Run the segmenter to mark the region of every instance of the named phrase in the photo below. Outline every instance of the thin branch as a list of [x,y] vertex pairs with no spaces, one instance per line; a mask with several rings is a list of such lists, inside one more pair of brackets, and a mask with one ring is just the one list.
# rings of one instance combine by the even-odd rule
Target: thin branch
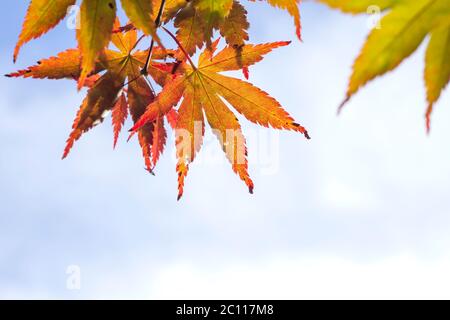
[[158,15],[155,21],[156,28],[158,28],[160,26],[163,12],[164,10],[166,0],[162,0],[159,10]]
[[[152,39],[151,42],[150,48],[149,48],[146,62],[142,70],[141,69],[141,74],[145,75],[146,77],[148,74],[148,69],[153,51],[155,43],[154,39]],[[161,3],[157,17],[155,21],[155,27],[158,28],[160,27],[162,17],[165,5],[166,0],[162,0]]]
[[141,71],[141,74],[145,76],[149,75],[148,74],[148,69],[152,55],[154,47],[155,42],[153,38],[151,41],[150,48],[148,49],[148,53],[145,64]]

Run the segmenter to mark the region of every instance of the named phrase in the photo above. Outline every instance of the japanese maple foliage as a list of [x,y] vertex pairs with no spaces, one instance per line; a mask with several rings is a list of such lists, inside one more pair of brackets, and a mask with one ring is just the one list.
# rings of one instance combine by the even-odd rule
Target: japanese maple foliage
[[[76,31],[78,47],[66,50],[52,57],[40,60],[38,64],[7,76],[41,79],[74,79],[78,88],[88,87],[87,94],[78,111],[62,157],[68,156],[75,143],[85,133],[104,120],[105,115],[111,111],[115,147],[126,120],[130,116],[134,123],[130,137],[136,136],[139,141],[148,171],[153,172],[167,142],[167,122],[176,133],[177,169],[179,179],[179,198],[183,195],[184,183],[189,167],[201,147],[206,124],[210,126],[217,137],[233,170],[253,193],[254,185],[249,175],[246,142],[235,114],[226,103],[248,120],[262,126],[299,132],[309,139],[307,131],[288,114],[275,99],[262,90],[245,81],[221,74],[225,71],[241,70],[248,80],[249,67],[259,62],[274,49],[288,45],[289,41],[260,44],[249,44],[247,12],[242,1],[228,0],[121,0],[120,5],[130,21],[122,26],[117,18],[118,0],[82,0],[80,9],[79,26]],[[69,7],[76,4],[77,0],[31,0],[14,54],[16,60],[23,45],[47,32],[59,23],[67,14]],[[266,0],[269,4],[287,10],[294,18],[297,37],[301,38],[299,0]],[[163,43],[157,32],[166,32],[173,43]],[[219,32],[226,44],[222,50],[217,50],[221,39],[214,40]],[[151,43],[148,49],[140,50],[144,38],[149,38]],[[203,49],[196,64],[192,59],[198,49]],[[174,33],[162,25],[171,25]],[[161,89],[157,93],[153,84],[157,84]]]
[[[184,182],[190,166],[201,148],[206,124],[212,128],[235,172],[253,193],[254,185],[249,175],[246,143],[234,111],[244,116],[247,120],[263,126],[299,132],[309,139],[306,129],[294,121],[275,99],[265,92],[248,82],[221,74],[221,72],[241,70],[247,81],[249,77],[249,67],[259,62],[274,49],[288,45],[289,41],[250,45],[249,25],[245,0],[31,0],[14,53],[15,62],[23,45],[49,31],[63,19],[72,5],[80,4],[79,25],[76,32],[78,46],[41,61],[36,65],[7,76],[42,79],[76,79],[78,89],[87,86],[88,92],[78,112],[63,155],[67,157],[75,142],[86,132],[102,121],[107,113],[111,110],[115,147],[128,115],[133,121],[130,137],[136,136],[141,146],[147,170],[152,173],[165,147],[168,135],[166,123],[175,131],[179,182],[179,198],[183,195]],[[416,50],[425,39],[429,38],[425,61],[425,80],[428,106],[426,114],[427,127],[430,131],[430,119],[434,106],[450,80],[450,0],[315,0],[341,11],[354,14],[366,13],[369,8],[377,8],[383,14],[379,28],[373,29],[354,64],[346,96],[341,108],[364,86],[374,79],[394,69]],[[297,37],[301,40],[300,0],[247,0],[254,2],[268,3],[274,7],[286,10],[293,17]],[[119,4],[130,21],[120,26],[117,16]],[[173,42],[164,44],[160,37],[161,32],[166,32]],[[224,39],[225,47],[217,51],[219,44],[218,34]],[[140,49],[147,38],[150,43],[148,50]],[[193,56],[202,49],[198,62],[193,62]],[[158,93],[152,84],[156,84],[161,88]]]

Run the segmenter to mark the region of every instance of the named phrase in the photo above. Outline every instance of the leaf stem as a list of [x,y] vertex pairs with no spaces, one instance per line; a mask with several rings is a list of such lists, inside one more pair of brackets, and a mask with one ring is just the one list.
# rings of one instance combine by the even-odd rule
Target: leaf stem
[[194,70],[197,70],[197,68],[193,62],[189,55],[184,48],[180,42],[173,33],[168,30],[167,28],[163,27],[162,28],[177,44],[180,50],[182,51],[189,62]]
[[130,52],[134,50],[143,39],[145,36],[146,35],[141,35],[140,38],[139,38],[131,49]]

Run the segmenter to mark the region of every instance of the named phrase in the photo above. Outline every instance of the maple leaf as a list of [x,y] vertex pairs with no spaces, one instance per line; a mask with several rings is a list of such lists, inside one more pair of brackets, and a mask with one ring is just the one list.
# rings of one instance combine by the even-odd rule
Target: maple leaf
[[[121,108],[120,115],[116,118],[112,117],[115,129],[115,142],[117,140],[119,133],[125,119],[125,110],[128,110],[133,120],[135,122],[143,115],[147,107],[154,99],[154,93],[147,81],[142,75],[141,70],[145,63],[147,53],[142,51],[133,51],[137,42],[137,32],[134,30],[124,34],[118,33],[113,35],[111,40],[120,52],[107,51],[105,56],[109,56],[111,61],[108,68],[111,72],[115,72],[117,77],[121,79],[121,89],[125,86],[125,79],[128,79],[127,88],[127,100],[123,98],[121,103],[128,102],[128,109],[122,106],[116,108]],[[160,155],[164,151],[165,141],[164,136],[165,131],[163,119],[158,118],[142,127],[139,131],[139,143],[141,146],[145,162],[146,170],[152,172],[157,163]],[[148,69],[149,74],[154,76],[154,79],[161,84],[165,84],[165,77],[168,75],[150,65]],[[152,53],[152,59],[156,60],[164,58],[173,53],[155,47]],[[107,89],[114,91],[115,87],[111,87]],[[110,105],[109,101],[106,105]]]
[[198,67],[194,65],[190,59],[177,69],[177,73],[168,81],[154,101],[150,104],[144,114],[131,130],[135,132],[144,126],[164,116],[182,101],[178,111],[178,116],[176,125],[177,167],[179,178],[179,198],[183,195],[184,181],[190,165],[194,160],[196,153],[200,150],[205,130],[205,121],[209,124],[219,139],[220,144],[232,166],[233,171],[243,180],[252,193],[254,186],[248,173],[247,150],[245,140],[238,121],[233,112],[227,107],[224,100],[234,107],[234,109],[250,121],[263,126],[300,132],[309,138],[306,129],[298,124],[294,120],[281,106],[276,100],[263,91],[244,81],[220,74],[218,72],[239,70],[243,67],[248,67],[262,60],[264,56],[276,48],[288,45],[290,42],[279,42],[256,45],[244,45],[238,50],[228,46],[215,55],[218,40],[200,55]]
[[245,41],[249,41],[248,29],[250,25],[247,18],[247,12],[243,6],[237,1],[234,1],[230,12],[227,18],[221,23],[219,27],[221,35],[223,36],[228,44],[232,46],[241,46],[245,44]]
[[[136,122],[144,113],[148,105],[154,98],[154,93],[140,72],[145,63],[147,52],[134,49],[137,42],[137,31],[133,30],[126,33],[114,33],[111,38],[112,43],[120,51],[106,50],[96,60],[94,70],[88,75],[86,83],[90,88],[78,112],[62,158],[66,158],[74,144],[81,136],[103,120],[107,112],[112,110],[112,115],[114,131],[114,147],[116,144],[121,130],[129,112]],[[38,64],[8,75],[10,77],[36,78],[41,79],[79,79],[83,71],[81,53],[79,49],[70,49],[60,53],[56,56],[41,60]],[[163,149],[161,122],[158,122],[158,147],[153,149],[159,154],[153,157],[153,164],[151,160],[153,144],[154,126],[150,124],[140,130],[140,142],[145,158],[146,168],[152,171]],[[158,83],[163,85],[169,73],[152,66],[157,60],[165,59],[169,55],[173,55],[173,51],[166,51],[157,47],[153,49],[152,62],[148,69],[149,74],[153,76]],[[127,88],[128,101],[122,92]],[[121,27],[117,19],[115,27]],[[98,74],[103,71],[107,72],[102,75]]]
[[356,1],[318,0],[342,11],[352,13],[365,13],[370,5],[375,5],[384,10],[390,10],[380,21],[381,28],[376,28],[372,30],[359,56],[355,61],[345,100],[340,107],[341,109],[359,89],[373,79],[394,69],[415,51],[428,35],[431,35],[431,40],[428,46],[426,57],[425,77],[427,90],[428,109],[426,117],[428,131],[430,127],[430,117],[434,104],[438,99],[442,91],[450,80],[449,48],[450,8],[450,0],[417,0],[413,1],[397,0],[368,0]]
[[200,14],[195,7],[189,6],[180,11],[180,12],[175,19],[174,24],[177,29],[177,37],[179,41],[189,55],[192,55],[196,52],[197,48],[201,48],[206,40],[207,36],[206,35],[205,24]]
[[75,4],[76,0],[34,0],[30,2],[28,9],[19,39],[14,51],[14,62],[16,61],[19,51],[23,44],[31,40],[39,37],[43,34],[47,32],[55,26],[65,17],[70,6]]

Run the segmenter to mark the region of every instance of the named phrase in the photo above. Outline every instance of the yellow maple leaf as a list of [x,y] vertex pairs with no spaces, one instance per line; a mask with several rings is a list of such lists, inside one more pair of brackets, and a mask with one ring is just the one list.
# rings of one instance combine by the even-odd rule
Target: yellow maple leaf
[[450,73],[449,68],[450,56],[449,51],[448,29],[450,25],[450,1],[446,0],[363,0],[359,1],[353,0],[346,1],[336,0],[317,0],[343,11],[353,13],[361,13],[366,12],[368,7],[372,5],[379,6],[380,10],[390,10],[380,21],[380,28],[376,28],[371,31],[364,46],[354,64],[345,100],[340,107],[341,109],[359,89],[373,79],[394,69],[415,51],[428,35],[431,35],[431,40],[428,46],[426,61],[425,77],[428,95],[427,127],[429,128],[429,121],[433,105],[438,99],[449,80]]

